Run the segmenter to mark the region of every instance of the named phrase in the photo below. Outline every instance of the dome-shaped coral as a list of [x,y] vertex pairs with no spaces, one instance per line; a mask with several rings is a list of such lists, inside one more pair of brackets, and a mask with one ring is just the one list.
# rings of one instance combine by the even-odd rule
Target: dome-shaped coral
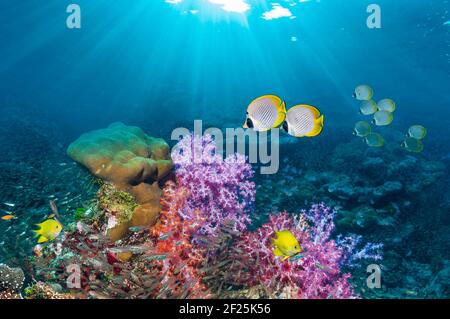
[[[72,159],[88,168],[91,173],[102,180],[112,183],[117,190],[127,192],[133,196],[138,204],[133,213],[131,226],[146,226],[155,222],[160,210],[160,202],[161,191],[157,183],[168,174],[172,167],[168,145],[164,140],[146,135],[139,127],[127,126],[122,123],[113,123],[107,128],[85,133],[69,146],[67,153]],[[113,232],[112,240],[118,239],[124,235],[124,231]],[[120,227],[125,229],[128,227]]]

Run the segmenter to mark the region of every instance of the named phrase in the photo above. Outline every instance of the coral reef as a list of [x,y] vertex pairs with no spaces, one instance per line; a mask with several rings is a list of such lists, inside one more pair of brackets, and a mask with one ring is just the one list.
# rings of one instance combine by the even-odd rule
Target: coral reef
[[[27,296],[49,298],[68,293],[79,298],[203,298],[216,297],[225,298],[241,296],[252,298],[354,298],[359,297],[350,282],[350,274],[343,271],[344,267],[354,267],[365,259],[380,260],[379,251],[382,245],[370,244],[362,245],[361,236],[337,237],[333,239],[335,211],[321,204],[294,216],[284,213],[270,216],[270,221],[255,231],[248,230],[255,194],[255,185],[251,180],[253,173],[251,166],[245,162],[245,158],[235,154],[224,159],[216,151],[216,146],[211,137],[197,137],[190,135],[182,139],[172,154],[175,164],[175,181],[170,180],[165,182],[160,203],[162,209],[157,223],[152,227],[129,227],[139,205],[133,196],[116,188],[112,183],[106,182],[100,188],[92,207],[87,209],[95,211],[67,229],[65,234],[53,242],[35,250],[33,261],[37,278],[47,286],[35,285],[28,290]],[[300,258],[295,257],[283,262],[274,256],[272,239],[275,230],[288,229],[298,238],[304,250]],[[78,265],[80,273],[79,287],[62,291],[70,265]],[[123,225],[133,231],[124,233],[118,241],[111,242],[105,234],[119,225]],[[196,154],[202,154],[201,160],[195,159]]]
[[104,235],[105,221],[94,216],[91,220],[80,221],[58,241],[42,247],[34,258],[33,263],[35,268],[36,276],[42,281],[60,286],[66,286],[69,265],[78,265],[80,272],[79,287],[65,291],[79,298],[106,299],[117,298],[204,298],[208,296],[207,289],[201,282],[201,276],[198,269],[201,259],[192,255],[191,235],[198,227],[193,223],[182,221],[177,213],[179,208],[183,206],[187,194],[176,188],[173,182],[168,182],[161,199],[162,209],[161,218],[157,225],[149,233],[149,228],[140,228],[112,244]]
[[172,156],[176,169],[176,175],[179,185],[188,189],[190,195],[182,212],[184,218],[188,219],[199,210],[207,220],[200,230],[201,234],[209,236],[214,234],[223,222],[227,220],[234,222],[234,230],[238,232],[245,230],[250,221],[248,214],[252,210],[255,197],[255,184],[250,180],[253,176],[252,166],[246,163],[246,158],[239,154],[233,154],[222,160],[222,154],[217,153],[216,146],[211,136],[202,137],[193,135],[184,137],[177,145],[172,152]]
[[23,270],[20,268],[12,268],[4,264],[0,264],[0,299],[21,299],[20,291],[24,283],[25,277]]
[[75,295],[68,293],[61,293],[55,290],[55,286],[50,285],[43,282],[38,282],[30,286],[25,289],[25,299],[75,299]]
[[138,204],[133,196],[126,192],[117,190],[116,187],[109,183],[104,183],[100,188],[97,194],[97,200],[98,210],[102,212],[103,218],[107,220],[106,226],[109,238],[113,241],[116,241],[124,237],[131,227],[148,226],[153,226],[156,222],[160,212],[151,209],[147,209],[147,206],[152,206],[149,204],[138,205]]
[[[218,258],[212,258],[221,250],[218,245],[211,245],[221,239],[224,228],[228,233],[223,243],[229,243],[229,239],[236,238],[245,227],[248,220],[248,213],[254,194],[254,186],[249,180],[253,173],[250,166],[241,158],[234,156],[224,160],[216,157],[214,163],[189,165],[189,170],[191,174],[187,175],[186,166],[178,165],[176,173],[178,184],[171,181],[166,182],[161,200],[162,208],[158,222],[153,228],[138,228],[113,244],[108,242],[103,235],[112,216],[123,216],[115,219],[127,220],[136,203],[125,193],[120,192],[107,182],[101,186],[94,208],[96,212],[91,218],[80,221],[63,237],[40,250],[34,261],[39,277],[47,282],[54,281],[63,283],[65,270],[69,264],[81,265],[81,289],[77,292],[86,298],[206,298],[212,296],[217,285],[212,282],[211,269],[217,266]],[[209,191],[214,192],[205,196],[196,193],[196,182],[206,185],[210,180]],[[217,204],[213,202],[213,195],[222,189],[226,190],[230,197]],[[212,222],[207,210],[212,207],[217,213]],[[215,146],[212,140],[205,138],[206,144],[214,150]],[[236,218],[242,222],[238,229],[231,218]],[[211,275],[207,287],[205,279],[207,274]],[[39,269],[58,269],[50,273]],[[209,174],[200,174],[205,167]]]
[[[135,209],[130,220],[133,226],[147,226],[152,224],[160,210],[160,199],[161,191],[158,183],[171,172],[172,164],[169,154],[169,146],[161,139],[150,137],[137,127],[127,126],[121,123],[113,123],[108,128],[94,131],[84,134],[69,146],[67,152],[72,159],[88,168],[93,175],[113,185],[117,190],[127,192],[132,195],[140,206]],[[112,240],[120,239],[124,234],[123,228],[113,233]]]
[[[357,246],[360,241],[344,245],[342,240],[334,241],[331,236],[335,228],[333,222],[336,212],[322,204],[313,206],[309,211],[303,211],[299,216],[292,216],[286,213],[271,215],[269,221],[256,231],[246,233],[238,240],[232,260],[236,261],[231,270],[235,275],[236,282],[248,287],[263,286],[266,292],[265,297],[290,298],[354,298],[358,297],[349,281],[351,274],[342,273],[343,266],[358,259],[365,259],[380,260],[379,251],[382,245],[369,244],[358,251]],[[298,258],[293,257],[283,262],[273,254],[273,240],[275,230],[288,230],[292,232],[301,244],[303,251]],[[352,241],[349,236],[344,241]]]
[[[383,289],[376,290],[360,288],[358,292],[365,298],[381,298],[385,297],[398,298],[418,298],[432,296],[418,287],[424,287],[428,281],[417,281],[414,290],[407,280],[410,273],[414,272],[414,263],[438,265],[431,272],[436,273],[445,270],[443,265],[448,259],[448,246],[450,220],[447,215],[449,199],[441,190],[448,188],[448,168],[445,163],[432,160],[430,154],[424,153],[412,155],[401,151],[398,147],[404,135],[389,131],[384,135],[392,142],[380,149],[372,149],[357,140],[344,141],[340,137],[337,142],[323,145],[319,142],[309,146],[309,152],[300,152],[298,145],[283,145],[284,149],[280,150],[285,156],[277,176],[257,177],[258,190],[256,199],[259,223],[266,223],[272,211],[285,210],[295,210],[300,205],[323,201],[332,206],[339,208],[335,220],[338,233],[353,233],[363,235],[365,239],[376,242],[381,240],[385,243],[383,260],[381,264],[383,273]],[[368,276],[364,271],[352,270],[353,278],[362,282]],[[404,295],[405,286],[416,293],[411,295]],[[319,155],[327,160],[317,161]],[[432,212],[434,218],[428,218]]]

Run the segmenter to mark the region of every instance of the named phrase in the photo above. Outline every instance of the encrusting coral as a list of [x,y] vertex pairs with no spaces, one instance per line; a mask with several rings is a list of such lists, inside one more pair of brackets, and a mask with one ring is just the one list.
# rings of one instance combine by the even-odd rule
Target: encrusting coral
[[0,264],[0,299],[21,299],[20,293],[20,289],[22,288],[25,278],[24,273],[21,268],[12,268],[4,264]]
[[76,299],[74,298],[76,297],[69,293],[62,293],[58,292],[50,285],[43,282],[38,282],[30,286],[25,289],[25,299]]
[[[139,127],[127,126],[121,123],[113,123],[107,128],[85,133],[69,146],[67,153],[72,159],[88,168],[91,173],[102,180],[110,183],[119,191],[123,191],[131,194],[139,205],[135,209],[130,220],[133,226],[148,226],[155,222],[160,210],[160,201],[161,191],[158,183],[169,174],[172,168],[172,162],[170,158],[168,145],[161,139],[148,136]],[[115,241],[125,236],[124,227],[120,229],[112,232],[111,239]]]

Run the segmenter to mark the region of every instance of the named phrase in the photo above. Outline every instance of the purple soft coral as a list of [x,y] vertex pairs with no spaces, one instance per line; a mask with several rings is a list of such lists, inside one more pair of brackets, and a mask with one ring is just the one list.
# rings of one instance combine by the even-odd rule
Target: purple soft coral
[[250,180],[253,176],[251,165],[246,162],[245,156],[238,154],[231,155],[223,160],[222,155],[217,153],[216,145],[212,137],[208,135],[203,137],[190,134],[181,139],[172,152],[172,158],[175,165],[178,184],[190,190],[190,195],[181,214],[183,218],[188,219],[196,212],[200,211],[208,220],[199,231],[204,235],[215,235],[219,226],[225,221],[233,221],[235,231],[240,232],[244,231],[250,220],[248,213],[251,209],[255,198],[255,184]]
[[377,261],[382,260],[382,256],[380,252],[383,247],[383,243],[367,243],[363,246],[361,245],[362,239],[362,235],[356,235],[352,234],[345,237],[341,235],[337,237],[336,241],[343,251],[343,257],[340,263],[344,266],[352,267],[356,267],[360,261],[365,260],[370,260]]

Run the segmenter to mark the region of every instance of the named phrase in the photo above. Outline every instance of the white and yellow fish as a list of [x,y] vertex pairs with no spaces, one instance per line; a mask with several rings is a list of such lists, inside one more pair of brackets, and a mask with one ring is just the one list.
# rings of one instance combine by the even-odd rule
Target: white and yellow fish
[[424,126],[420,125],[413,125],[408,129],[408,133],[407,136],[410,137],[421,140],[424,139],[427,134],[427,130]]
[[384,138],[378,133],[369,133],[364,139],[366,143],[369,147],[380,147],[384,146],[385,142]]
[[394,101],[390,99],[385,99],[381,100],[377,103],[378,107],[379,110],[383,111],[387,111],[391,113],[392,113],[395,111],[396,107],[396,105]]
[[314,137],[319,135],[323,131],[324,123],[324,117],[317,108],[309,105],[298,105],[289,109],[286,116],[286,120],[281,127],[289,134],[295,137]]
[[413,138],[414,137],[409,137],[405,139],[405,140],[401,145],[402,148],[410,152],[417,153],[419,153],[423,151],[424,147],[422,140]]
[[378,105],[372,100],[362,101],[360,108],[360,113],[364,115],[370,115],[375,114],[378,110]]
[[362,121],[360,121],[355,124],[355,127],[353,131],[353,134],[359,137],[365,137],[371,133],[372,132],[372,128],[370,124],[368,122]]
[[250,128],[260,132],[268,131],[272,129],[281,125],[286,117],[286,106],[285,102],[281,100],[278,96],[272,95],[266,95],[258,98],[251,102],[247,110],[247,117],[245,122],[243,126],[245,128]]
[[378,126],[386,126],[391,124],[394,118],[393,114],[387,111],[379,111],[374,114],[374,116],[373,123]]
[[357,87],[356,88],[353,94],[353,97],[358,100],[363,101],[371,100],[373,96],[374,92],[372,88],[370,86],[366,85],[361,85]]

